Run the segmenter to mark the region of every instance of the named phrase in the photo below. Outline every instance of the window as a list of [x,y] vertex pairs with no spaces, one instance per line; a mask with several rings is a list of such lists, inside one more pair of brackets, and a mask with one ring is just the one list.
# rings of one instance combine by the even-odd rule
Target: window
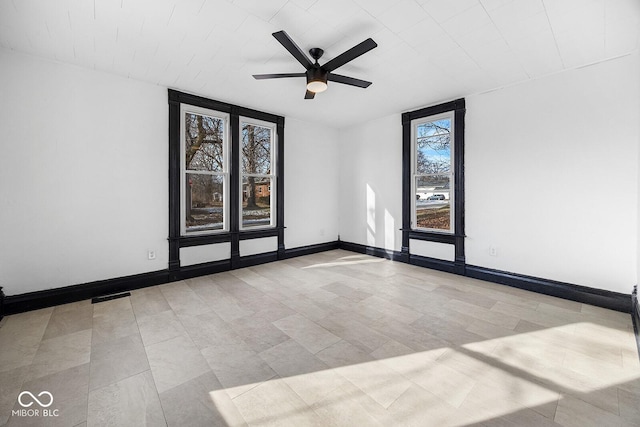
[[275,162],[273,149],[275,133],[275,125],[241,118],[241,133],[242,143],[241,158],[242,182],[241,223],[241,229],[273,226],[274,222],[273,207],[275,199],[275,193],[271,191],[271,187],[277,177],[272,172],[272,166]]
[[227,115],[214,111],[183,104],[181,108],[181,190],[181,232],[183,236],[201,234],[218,231],[228,231],[229,167],[228,127],[229,119]]
[[403,140],[403,181],[402,255],[412,263],[409,247],[410,240],[422,240],[455,245],[455,261],[449,270],[458,272],[464,270],[464,133],[465,99],[458,100],[409,112],[402,114]]
[[[169,273],[172,280],[248,266],[285,257],[284,236],[284,167],[283,163],[284,145],[284,117],[169,89],[168,93],[169,113]],[[180,257],[181,249],[194,246],[215,245],[227,242],[231,258],[192,265],[181,266]],[[277,236],[277,252],[242,256],[239,248],[242,240],[267,238]]]
[[411,229],[438,231],[452,233],[454,229],[454,203],[455,195],[453,186],[454,178],[454,168],[451,160],[454,154],[452,143],[454,134],[454,117],[452,112],[412,121],[412,159],[413,177],[412,181],[414,194],[411,225]]

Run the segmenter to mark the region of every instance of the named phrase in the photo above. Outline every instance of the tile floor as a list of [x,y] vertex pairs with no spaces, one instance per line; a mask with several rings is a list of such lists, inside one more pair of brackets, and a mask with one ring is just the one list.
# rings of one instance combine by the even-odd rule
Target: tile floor
[[[134,291],[130,297],[95,304],[85,301],[6,317],[0,325],[0,425],[17,426],[213,426],[264,425],[283,426],[484,426],[640,426],[640,365],[630,315],[367,256],[338,250]],[[16,398],[24,390],[37,395],[46,390],[53,396],[49,417],[11,415],[20,408]],[[23,403],[38,404],[25,394]]]

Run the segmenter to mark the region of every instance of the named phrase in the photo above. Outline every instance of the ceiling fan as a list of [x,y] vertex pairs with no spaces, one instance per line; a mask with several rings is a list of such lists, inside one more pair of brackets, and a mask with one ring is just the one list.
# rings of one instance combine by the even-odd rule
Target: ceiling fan
[[327,82],[330,81],[363,88],[367,88],[372,82],[358,79],[333,73],[333,71],[378,46],[371,38],[369,38],[329,61],[322,66],[317,62],[322,56],[324,52],[321,48],[310,48],[309,53],[316,63],[312,63],[302,50],[294,42],[285,31],[279,31],[272,34],[305,68],[307,72],[299,73],[263,74],[252,75],[256,79],[266,79],[300,77],[306,77],[307,81],[305,99],[313,99],[316,93],[322,92],[327,89]]

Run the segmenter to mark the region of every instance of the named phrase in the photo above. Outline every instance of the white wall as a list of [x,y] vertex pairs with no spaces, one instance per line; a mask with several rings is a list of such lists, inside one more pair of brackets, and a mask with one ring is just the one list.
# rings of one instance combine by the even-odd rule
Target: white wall
[[402,130],[400,113],[362,124],[342,131],[340,137],[340,238],[344,241],[393,250],[400,250],[401,244],[402,211],[401,207],[402,199]]
[[[638,119],[640,115],[640,93],[638,81],[638,59],[636,55],[566,72],[501,90],[467,98],[466,137],[466,259],[470,264],[627,293],[631,292],[637,276],[638,176]],[[496,257],[488,255],[490,244],[499,249]]]
[[[466,192],[466,259],[469,264],[630,294],[638,274],[638,177],[640,100],[638,54],[467,98],[465,154]],[[342,240],[366,245],[399,250],[401,221],[401,124],[399,115],[393,115],[341,131],[340,232]],[[489,246],[497,246],[498,256],[489,256]]]
[[[0,284],[9,295],[164,269],[168,263],[167,227],[167,155],[167,92],[164,88],[102,73],[0,50],[0,199]],[[157,258],[153,261],[147,260],[147,250],[156,250]]]
[[[7,296],[166,269],[168,265],[168,108],[166,88],[74,66],[58,63],[0,49],[0,236],[0,283]],[[338,235],[338,170],[337,131],[287,117],[285,128],[285,246],[291,248],[336,240]],[[220,253],[207,248],[185,250],[184,265],[220,259]],[[245,255],[256,251],[254,241],[242,242]],[[147,260],[147,250],[155,250],[156,260]]]
[[[2,149],[0,162],[0,285],[10,295],[164,269],[167,265],[167,88],[0,50],[0,142]],[[639,58],[637,54],[480,95],[467,97],[466,177],[467,261],[471,264],[628,293],[637,281],[639,259],[639,179],[640,107]],[[340,131],[287,117],[285,129],[285,246],[291,248],[332,241],[340,234],[342,240],[389,249],[401,250],[401,129],[399,113]],[[498,257],[489,257],[488,246],[498,246]],[[147,250],[156,250],[156,261],[147,261]]]
[[285,123],[285,227],[285,247],[288,249],[338,240],[338,177],[339,173],[338,140],[337,131],[315,124],[287,117]]
[[[636,285],[640,288],[640,225],[640,149],[638,151],[638,201],[637,210],[638,214],[637,227],[637,273],[635,285]],[[636,119],[638,138],[638,146],[640,147],[640,112]],[[640,52],[638,49],[635,53],[636,67],[637,71],[640,66]],[[640,72],[636,73],[637,84],[640,85]]]

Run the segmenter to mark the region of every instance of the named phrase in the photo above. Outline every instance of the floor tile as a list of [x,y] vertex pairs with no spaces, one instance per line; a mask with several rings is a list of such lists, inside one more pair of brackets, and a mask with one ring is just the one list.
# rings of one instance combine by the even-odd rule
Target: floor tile
[[193,291],[185,282],[181,281],[159,286],[160,290],[168,303],[176,314],[185,314],[198,315],[210,311],[211,309],[200,296]]
[[63,305],[55,307],[44,334],[43,339],[48,339],[92,328],[93,314],[93,306],[82,302]]
[[413,384],[407,378],[378,360],[354,365],[347,365],[336,369],[337,373],[344,377],[370,397],[382,407],[387,408]]
[[323,426],[322,419],[294,392],[281,379],[275,379],[263,383],[232,400],[249,425],[272,426],[290,426],[294,427],[305,426]]
[[11,414],[11,410],[15,404],[18,396],[22,390],[22,386],[27,374],[27,367],[20,367],[7,371],[0,372],[0,426],[4,425],[8,420]]
[[337,368],[354,364],[365,363],[375,359],[367,352],[359,348],[344,340],[341,340],[336,343],[324,349],[316,354],[317,358],[324,362],[328,366],[332,368]]
[[366,299],[374,295],[371,293],[359,290],[352,287],[342,282],[335,282],[330,284],[322,286],[322,289],[335,293],[338,296],[342,296],[353,301],[358,302]]
[[34,358],[27,377],[28,381],[88,363],[90,359],[92,330],[85,330],[42,341]]
[[130,298],[131,304],[137,321],[140,322],[145,317],[167,311],[171,309],[164,296],[158,287],[150,287],[132,291]]
[[[8,426],[39,426],[43,425],[52,426],[74,426],[87,420],[87,402],[89,378],[89,364],[87,363],[24,383],[22,387],[22,391],[29,391],[37,396],[45,390],[52,395],[52,404],[46,409],[56,416],[43,416],[41,411],[39,416],[29,417],[12,416]],[[13,410],[18,410],[22,408],[17,401]],[[40,398],[45,399],[46,395]]]
[[554,421],[563,426],[570,427],[588,427],[617,426],[622,425],[623,419],[617,415],[611,413],[596,407],[581,400],[568,396],[564,396],[559,402]]
[[295,341],[293,340],[288,340],[260,353],[259,356],[281,377],[285,377],[305,374],[328,369],[330,368],[319,359]]
[[[61,425],[65,426],[124,425],[291,425],[350,426],[356,425],[477,426],[636,426],[640,424],[640,361],[630,315],[522,290],[340,250],[335,250],[134,291],[127,297],[94,304],[89,300],[6,317],[0,324],[0,425]],[[61,416],[48,419],[11,417],[21,391],[50,391]]]
[[161,393],[199,376],[209,371],[209,367],[197,347],[193,344],[189,338],[181,336],[145,347],[149,363],[158,392]]
[[313,300],[303,295],[292,295],[287,298],[282,300],[281,302],[288,307],[300,313],[304,313],[305,316],[311,320],[317,321],[326,317],[329,313],[329,311],[316,304]]
[[341,339],[316,323],[299,314],[296,314],[273,322],[274,325],[309,351],[314,354],[341,340]]
[[350,319],[348,313],[337,313],[317,321],[318,324],[337,336],[368,351],[374,351],[390,340],[389,337],[368,327],[368,326],[354,319]]
[[207,348],[202,350],[202,354],[206,360],[209,366],[221,383],[227,390],[230,396],[233,398],[263,382],[276,377],[276,372],[254,351],[250,349],[231,349],[227,346],[218,346]]
[[452,300],[448,304],[447,308],[451,308],[453,310],[464,314],[504,328],[513,330],[520,320],[518,317],[509,315],[491,310],[483,307],[479,307],[473,304],[461,301]]
[[416,351],[405,345],[394,340],[391,339],[385,343],[374,351],[369,354],[376,359],[385,359],[412,354]]
[[619,415],[624,419],[632,423],[636,423],[640,426],[640,394],[630,392],[622,389],[618,389],[619,407]]
[[409,388],[391,404],[388,409],[388,413],[382,421],[384,426],[395,425],[422,427],[436,427],[448,425],[466,425],[467,419],[458,420],[456,416],[463,414],[460,410],[451,406],[444,401],[440,399],[432,393],[414,385]]
[[188,335],[178,316],[173,311],[169,310],[144,317],[137,322],[137,326],[141,337],[145,346],[149,346],[161,342],[174,338]]
[[346,384],[334,390],[331,394],[313,404],[312,408],[322,421],[323,424],[329,426],[369,426],[373,427],[380,426],[384,426],[383,421],[376,418],[374,414],[367,410],[368,409],[359,403],[364,397],[364,393],[352,384]]
[[286,334],[271,322],[264,318],[263,317],[245,317],[229,322],[229,325],[240,338],[252,349],[257,352],[263,351],[290,339],[290,336]]
[[91,353],[90,390],[97,389],[150,369],[145,350],[140,335],[132,335],[118,339],[92,345]]
[[452,287],[442,286],[435,290],[435,293],[448,298],[459,303],[463,303],[470,304],[477,308],[491,309],[496,302],[494,298],[475,292],[470,292],[454,288]]
[[154,386],[153,376],[149,370],[144,372],[90,392],[88,398],[88,411],[87,426],[167,426],[157,392]]
[[282,288],[276,281],[260,275],[248,268],[239,269],[231,271],[230,274],[251,286],[267,294],[271,297],[280,300],[286,298],[286,293],[281,292]]
[[236,298],[229,294],[214,281],[207,278],[207,280],[195,282],[189,282],[188,286],[206,303],[208,307],[222,319],[226,321],[230,321],[252,315],[253,311],[241,306]]
[[284,377],[283,380],[306,404],[312,405],[322,400],[327,404],[331,401],[335,400],[339,394],[335,390],[348,386],[363,394],[361,390],[358,389],[334,369],[325,369],[298,375]]
[[296,311],[279,301],[262,294],[261,295],[245,299],[240,300],[241,306],[252,312],[252,316],[260,317],[272,322],[279,320],[297,313]]
[[54,308],[48,308],[30,312],[22,313],[6,317],[2,322],[0,329],[0,344],[0,372],[8,371],[20,367],[27,366],[31,364],[35,356]]
[[437,362],[433,362],[425,365],[424,367],[411,373],[411,381],[426,390],[436,395],[453,407],[460,407],[468,395],[476,384],[476,380],[443,364]]
[[96,343],[109,341],[131,335],[137,335],[139,332],[132,306],[129,298],[126,297],[98,303],[93,305],[94,312],[93,317],[92,342]]
[[[185,331],[199,349],[220,345],[222,342],[226,345],[244,345],[242,338],[225,322],[214,312],[208,312],[203,314],[195,316],[187,315],[179,315],[178,319],[184,328]],[[183,328],[177,328],[175,332],[181,332]]]
[[246,425],[242,417],[224,391],[222,386],[216,377],[212,372],[208,372],[160,394],[160,398],[168,427],[174,426],[178,427],[187,426],[191,427],[202,426],[239,426]]

